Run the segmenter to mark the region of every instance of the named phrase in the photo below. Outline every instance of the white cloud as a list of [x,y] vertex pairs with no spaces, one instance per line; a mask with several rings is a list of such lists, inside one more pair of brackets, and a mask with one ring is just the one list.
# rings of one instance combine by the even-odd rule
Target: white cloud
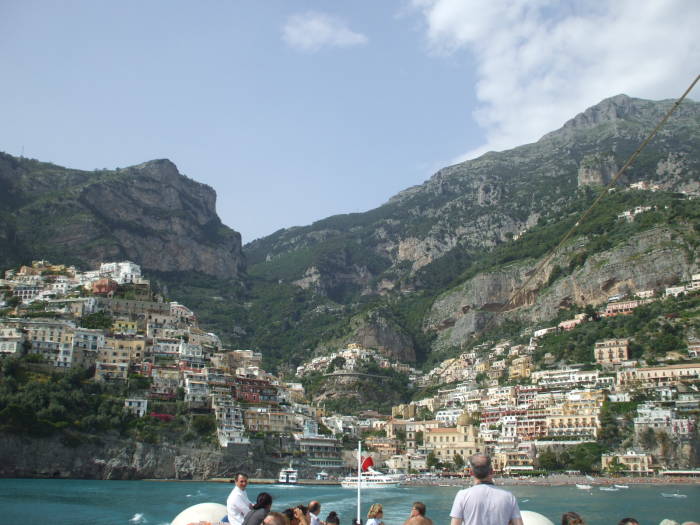
[[697,37],[700,24],[700,6],[696,0],[610,0],[606,2],[571,1],[564,4],[558,0],[413,0],[413,4],[425,17],[427,38],[432,53],[449,55],[463,49],[469,51],[475,60],[477,81],[475,88],[479,105],[473,115],[486,134],[485,145],[462,155],[459,160],[471,158],[490,150],[500,150],[536,140],[546,133],[558,128],[571,117],[603,99],[620,93],[654,99],[678,97],[697,74],[700,63],[700,41]]
[[343,20],[323,13],[309,11],[304,13],[290,16],[283,28],[283,39],[290,47],[307,52],[314,52],[326,47],[349,47],[367,44],[368,38],[363,34],[352,31]]

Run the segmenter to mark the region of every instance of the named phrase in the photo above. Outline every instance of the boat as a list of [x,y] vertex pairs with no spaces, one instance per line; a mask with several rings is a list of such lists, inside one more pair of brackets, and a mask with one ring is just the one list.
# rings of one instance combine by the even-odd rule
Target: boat
[[629,486],[627,485],[622,485],[616,484],[613,486],[619,489],[629,489]]
[[687,498],[687,495],[678,493],[661,493],[662,496],[666,498]]
[[602,491],[614,492],[619,491],[619,488],[612,486],[614,487],[599,487],[599,490]]
[[316,480],[319,481],[324,481],[329,479],[329,474],[326,472],[322,470],[322,471],[317,473],[316,476]]
[[[403,480],[402,475],[392,475],[384,474],[369,467],[367,470],[362,472],[360,476],[359,488],[364,489],[394,488],[399,486]],[[341,480],[341,488],[358,488],[358,475],[352,475],[346,477]]]
[[279,475],[278,479],[278,483],[285,484],[296,484],[298,476],[298,471],[294,469],[290,466],[286,468],[281,469]]
[[578,489],[585,490],[591,490],[592,488],[592,486],[588,484],[576,484],[576,488]]

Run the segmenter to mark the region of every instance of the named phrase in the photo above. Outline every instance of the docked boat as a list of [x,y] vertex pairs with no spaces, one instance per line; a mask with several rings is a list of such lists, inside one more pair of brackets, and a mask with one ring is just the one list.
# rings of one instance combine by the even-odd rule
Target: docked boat
[[600,492],[601,491],[614,492],[619,491],[619,488],[612,486],[614,487],[599,487]]
[[666,498],[687,498],[687,495],[683,494],[675,493],[662,493],[661,495]]
[[[359,489],[366,489],[393,488],[400,486],[404,476],[398,475],[390,475],[379,472],[369,467],[366,471],[362,472],[360,476]],[[357,489],[358,487],[358,476],[354,475],[345,477],[341,481],[341,487]]]
[[616,484],[613,486],[619,489],[629,489],[629,487],[628,485],[624,485]]
[[322,471],[317,473],[316,476],[316,480],[319,481],[325,481],[329,479],[329,474],[326,472],[322,470]]
[[278,483],[283,484],[296,484],[298,476],[298,471],[294,469],[290,466],[291,467],[281,469],[279,474]]
[[585,490],[590,490],[592,489],[592,485],[588,484],[576,484],[576,488],[578,489]]

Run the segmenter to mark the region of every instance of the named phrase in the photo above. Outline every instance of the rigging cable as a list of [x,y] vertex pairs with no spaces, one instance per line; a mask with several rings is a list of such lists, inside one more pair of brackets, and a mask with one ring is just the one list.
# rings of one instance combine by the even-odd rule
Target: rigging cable
[[[647,137],[628,159],[625,163],[614,176],[610,182],[590,206],[580,217],[562,238],[559,242],[540,263],[538,263],[534,270],[517,290],[513,293],[505,304],[501,308],[497,313],[505,313],[508,309],[532,281],[551,260],[565,243],[572,235],[604,197],[608,194],[608,190],[615,186],[621,176],[653,138],[696,85],[700,79],[700,75],[697,75],[690,85],[678,100],[676,100],[670,109]],[[493,315],[489,320],[484,328],[484,332],[488,329],[497,316]]]

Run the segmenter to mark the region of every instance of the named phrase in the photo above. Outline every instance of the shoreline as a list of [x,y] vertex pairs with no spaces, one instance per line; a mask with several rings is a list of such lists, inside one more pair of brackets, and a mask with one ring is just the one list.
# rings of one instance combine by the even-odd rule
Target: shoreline
[[[596,476],[592,480],[583,476],[553,475],[545,477],[526,478],[494,477],[494,484],[504,486],[574,486],[578,484],[590,485],[594,488],[618,485],[687,485],[700,484],[700,478],[694,477],[660,477],[656,476],[642,477],[621,477],[617,478]],[[471,485],[470,478],[459,479],[410,480],[405,482],[401,486],[419,487],[424,486],[452,486],[466,487]]]
[[[593,488],[617,485],[691,485],[700,484],[700,477],[660,477],[656,476],[642,477],[621,477],[617,478],[596,476],[592,480],[582,476],[552,475],[545,477],[524,478],[494,477],[494,484],[502,486],[573,486],[577,484],[591,485]],[[471,478],[459,478],[410,479],[402,482],[401,487],[471,487]],[[232,478],[184,479],[164,479],[145,479],[141,481],[166,482],[204,482],[233,484]],[[303,486],[340,486],[340,481],[330,480],[300,480],[294,485]],[[274,485],[287,486],[269,478],[249,478],[249,485]]]

